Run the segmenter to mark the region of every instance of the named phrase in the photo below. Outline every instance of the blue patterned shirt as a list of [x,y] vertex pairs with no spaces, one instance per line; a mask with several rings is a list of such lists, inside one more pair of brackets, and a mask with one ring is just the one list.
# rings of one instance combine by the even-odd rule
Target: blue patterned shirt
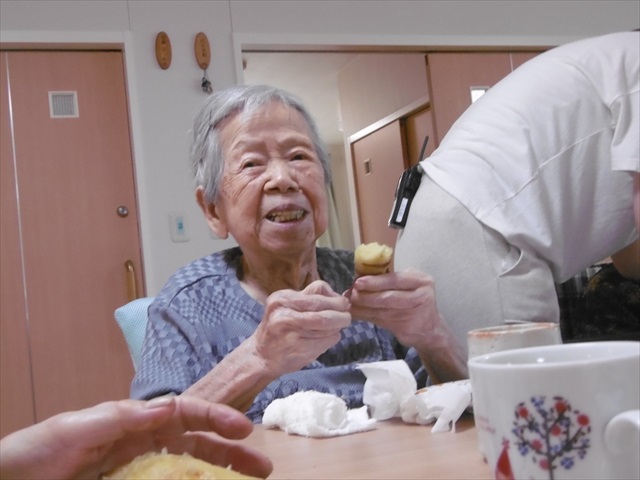
[[[132,398],[147,399],[170,393],[180,394],[209,372],[228,354],[254,333],[264,314],[265,307],[248,295],[239,282],[238,275],[242,253],[238,246],[197,260],[178,270],[170,279],[149,308],[149,322],[142,350],[141,362],[132,384],[131,394]],[[402,346],[390,332],[371,323],[354,319],[350,325],[342,330],[340,341],[301,370],[286,374],[271,382],[255,399],[247,414],[256,423],[261,422],[263,412],[273,399],[285,397],[298,391],[313,390],[335,394],[345,400],[349,408],[362,407],[363,386],[366,378],[363,373],[355,368],[357,364],[385,360],[404,359],[414,373],[419,388],[426,384],[427,374],[415,350]],[[318,247],[317,260],[320,277],[339,293],[349,288],[354,278],[353,252]]]

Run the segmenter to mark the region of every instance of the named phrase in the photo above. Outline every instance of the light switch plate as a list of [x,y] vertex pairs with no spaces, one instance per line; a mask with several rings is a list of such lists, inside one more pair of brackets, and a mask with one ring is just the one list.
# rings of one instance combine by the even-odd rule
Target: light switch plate
[[189,238],[187,228],[186,216],[181,212],[173,212],[169,214],[170,220],[170,226],[171,238],[173,242],[184,242],[189,241]]

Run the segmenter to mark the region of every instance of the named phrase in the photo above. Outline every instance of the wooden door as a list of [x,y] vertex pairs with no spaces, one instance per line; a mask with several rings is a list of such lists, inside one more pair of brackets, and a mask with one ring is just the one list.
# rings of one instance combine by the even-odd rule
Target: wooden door
[[457,119],[471,104],[471,87],[491,87],[505,76],[511,72],[511,62],[509,53],[497,52],[466,52],[446,53],[428,53],[428,69],[430,96],[434,117],[435,141],[433,146],[437,146]]
[[375,242],[384,243],[390,246],[395,246],[398,231],[389,227],[388,222],[398,180],[406,167],[404,143],[399,119],[360,139],[352,144],[352,153],[360,226],[360,236],[363,243]]
[[[113,317],[114,309],[128,301],[124,262],[131,259],[140,274],[141,257],[122,52],[2,52],[8,68],[19,205],[28,326],[36,422],[61,411],[82,408],[105,400],[128,397],[133,368],[126,345]],[[117,215],[120,206],[129,210],[126,218]],[[2,337],[15,332],[5,332],[4,320]],[[10,414],[2,405],[3,417]],[[3,282],[3,304],[5,300],[5,286]],[[50,100],[52,94],[55,100],[52,108]],[[72,98],[77,98],[77,112]]]
[[439,52],[427,54],[428,74],[435,135],[433,146],[437,147],[455,121],[471,104],[471,87],[483,87],[490,88],[520,65],[542,52],[542,50],[526,52]]
[[35,419],[26,317],[27,318],[22,265],[22,252],[20,238],[20,225],[18,213],[17,188],[14,165],[14,158],[6,72],[7,62],[3,53],[0,57],[0,218],[0,379],[0,437],[20,428],[34,423]]
[[[408,167],[412,167],[425,158],[431,155],[435,148],[435,139],[431,109],[426,108],[408,116],[404,119],[404,125]],[[429,139],[421,159],[420,156],[424,140],[427,135]]]
[[533,58],[541,53],[541,51],[537,51],[533,52],[511,52],[511,58],[512,70],[514,70],[527,61]]

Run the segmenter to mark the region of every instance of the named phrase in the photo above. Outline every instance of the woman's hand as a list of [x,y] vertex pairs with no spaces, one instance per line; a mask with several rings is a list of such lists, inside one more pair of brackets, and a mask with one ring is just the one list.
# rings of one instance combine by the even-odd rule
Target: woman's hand
[[351,312],[354,318],[368,320],[375,324],[392,332],[399,342],[406,346],[415,348],[430,376],[433,383],[456,380],[467,377],[466,354],[463,346],[459,344],[438,311],[435,295],[435,287],[432,277],[421,271],[409,268],[403,271],[371,276],[364,276],[356,279],[350,292]]
[[94,479],[148,451],[158,451],[165,447],[172,453],[188,453],[193,456],[217,465],[228,466],[243,473],[264,478],[272,472],[271,461],[259,452],[227,439],[245,438],[252,430],[252,424],[243,414],[229,407],[190,397],[161,397],[150,401],[124,400],[106,402],[87,409],[57,415],[35,425],[9,435],[0,441],[0,478],[5,479],[68,479],[83,478]]
[[354,318],[368,320],[392,332],[401,343],[407,346],[418,346],[428,344],[433,344],[437,340],[432,333],[439,327],[442,322],[436,305],[434,284],[432,278],[425,273],[414,269],[408,269],[404,271],[370,276],[363,276],[356,279],[350,293],[351,311]]
[[271,382],[286,373],[298,371],[340,340],[340,331],[351,323],[348,299],[334,292],[326,282],[316,280],[301,291],[279,290],[267,297],[264,315],[255,332],[224,358],[209,372],[183,393],[183,395],[196,396],[229,405],[241,411],[246,411],[251,405],[256,396]]
[[270,295],[267,300],[264,316],[252,338],[256,352],[263,360],[266,369],[276,378],[285,373],[299,370],[340,340],[340,331],[350,324],[349,300],[333,291],[325,281],[315,281],[301,291],[281,290]]

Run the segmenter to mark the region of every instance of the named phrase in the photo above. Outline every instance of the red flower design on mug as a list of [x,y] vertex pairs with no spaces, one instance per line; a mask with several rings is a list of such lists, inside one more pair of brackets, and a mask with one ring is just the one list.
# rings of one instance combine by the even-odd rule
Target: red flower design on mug
[[577,416],[577,421],[579,425],[585,427],[589,425],[590,421],[589,417],[585,414],[581,414]]
[[537,452],[541,452],[543,445],[542,441],[538,439],[534,439],[531,443],[531,447]]
[[555,404],[555,409],[558,414],[562,414],[563,413],[567,410],[568,406],[566,402],[564,401],[557,401]]

